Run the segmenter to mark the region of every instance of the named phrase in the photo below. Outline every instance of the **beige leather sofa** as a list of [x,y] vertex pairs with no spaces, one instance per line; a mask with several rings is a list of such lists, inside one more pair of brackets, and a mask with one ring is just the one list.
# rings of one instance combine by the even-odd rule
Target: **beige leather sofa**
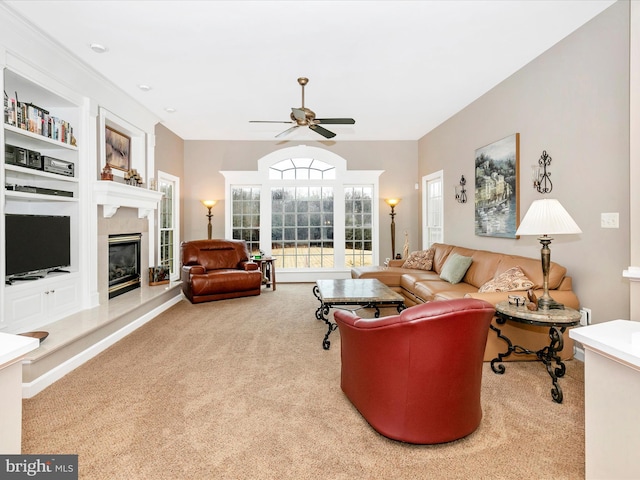
[[[391,260],[389,266],[374,266],[353,268],[351,272],[352,278],[376,278],[403,296],[407,307],[425,302],[468,297],[482,299],[494,304],[507,300],[509,294],[522,294],[526,296],[526,292],[479,292],[480,287],[513,267],[519,267],[529,280],[534,284],[532,288],[539,298],[542,294],[543,279],[540,259],[511,255],[444,244],[433,244],[433,261],[431,270],[402,267],[406,260]],[[492,323],[499,328],[513,343],[534,351],[538,350],[549,344],[549,328],[510,322],[497,326],[495,317]],[[567,274],[566,268],[552,261],[549,276],[549,293],[553,299],[571,308],[579,309],[579,301],[572,289],[572,279]],[[472,258],[472,262],[460,282],[453,284],[439,277],[448,258],[454,254]],[[484,357],[484,361],[490,361],[500,353],[506,351],[506,343],[497,337],[496,332],[490,331]],[[573,357],[573,341],[569,338],[568,331],[563,335],[564,347],[561,356],[565,360]],[[507,360],[535,359],[535,355],[511,355]]]

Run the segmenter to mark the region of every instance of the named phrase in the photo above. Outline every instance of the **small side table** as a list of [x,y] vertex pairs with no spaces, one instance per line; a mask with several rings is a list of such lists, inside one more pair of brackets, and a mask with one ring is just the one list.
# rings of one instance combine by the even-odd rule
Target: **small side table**
[[503,325],[508,321],[512,321],[549,328],[550,345],[535,352],[518,345],[513,345],[509,338],[503,335],[500,329],[491,324],[490,329],[496,332],[498,337],[506,342],[508,347],[507,352],[498,354],[498,357],[491,360],[491,367],[494,373],[503,374],[505,369],[502,360],[512,354],[535,354],[540,361],[544,363],[553,383],[551,394],[553,400],[558,403],[563,403],[563,394],[557,379],[563,377],[566,371],[566,367],[558,354],[564,347],[563,335],[567,327],[575,326],[580,322],[581,314],[576,310],[571,308],[530,311],[524,306],[518,306],[512,305],[507,302],[501,302],[496,305],[496,323]]
[[276,257],[263,257],[259,259],[253,258],[251,259],[258,264],[262,272],[262,284],[266,286],[267,288],[271,287],[274,292],[276,289],[276,276],[274,262],[276,259]]

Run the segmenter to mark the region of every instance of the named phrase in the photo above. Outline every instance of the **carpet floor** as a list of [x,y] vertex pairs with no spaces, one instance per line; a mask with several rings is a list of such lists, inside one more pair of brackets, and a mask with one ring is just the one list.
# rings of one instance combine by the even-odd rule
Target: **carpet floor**
[[340,390],[340,353],[339,330],[331,333],[332,349],[323,351],[321,344],[326,327],[314,317],[318,302],[312,293],[312,284],[279,284],[276,292],[268,290],[259,296],[193,305],[184,300],[29,400],[24,400],[23,454],[78,454],[80,479],[409,479],[584,479],[584,399],[583,364],[577,360],[567,361],[567,372],[560,382],[565,395],[563,404],[553,403],[550,393],[551,383],[544,366],[538,362],[508,362],[504,376],[493,374],[488,363],[484,364],[482,395],[483,419],[479,428],[466,438],[442,445],[416,446],[390,440],[374,432]]

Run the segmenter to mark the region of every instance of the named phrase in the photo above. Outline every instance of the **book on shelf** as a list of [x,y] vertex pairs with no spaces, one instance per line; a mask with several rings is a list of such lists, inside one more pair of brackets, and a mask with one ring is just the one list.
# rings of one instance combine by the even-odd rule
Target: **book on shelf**
[[39,135],[68,144],[72,144],[73,134],[73,128],[67,121],[51,115],[49,111],[30,103],[21,102],[15,98],[10,98],[5,94],[4,104],[5,112],[5,124],[19,128],[30,132]]

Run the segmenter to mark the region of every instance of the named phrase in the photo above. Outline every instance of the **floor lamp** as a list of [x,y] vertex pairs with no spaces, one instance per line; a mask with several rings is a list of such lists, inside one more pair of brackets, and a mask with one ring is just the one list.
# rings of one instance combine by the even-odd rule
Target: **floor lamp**
[[541,254],[543,277],[543,295],[538,300],[538,308],[542,310],[557,309],[563,309],[565,306],[551,298],[548,287],[549,279],[550,257],[551,257],[549,245],[553,238],[548,235],[567,234],[576,234],[583,233],[569,214],[556,199],[542,199],[533,201],[517,230],[515,235],[539,235],[538,239],[542,245]]
[[213,215],[211,212],[212,207],[216,206],[217,201],[215,200],[202,200],[201,202],[208,210],[207,216],[208,220],[208,226],[207,230],[208,232],[208,239],[212,239],[212,228],[211,217],[212,219]]
[[391,214],[390,212],[391,220],[391,238],[392,254],[391,258],[395,258],[395,219],[394,221],[395,215],[395,208],[401,200],[400,198],[389,198],[384,201],[391,207]]

